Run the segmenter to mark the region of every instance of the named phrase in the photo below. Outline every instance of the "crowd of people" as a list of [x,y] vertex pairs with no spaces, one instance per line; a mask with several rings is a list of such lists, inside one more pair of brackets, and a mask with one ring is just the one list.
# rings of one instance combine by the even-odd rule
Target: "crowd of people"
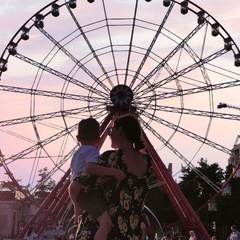
[[237,229],[237,226],[236,225],[232,225],[231,228],[231,233],[229,237],[229,240],[240,240],[240,233]]
[[[157,232],[154,235],[154,237],[147,234],[147,230],[150,226],[150,222],[147,216],[144,212],[143,216],[144,216],[143,220],[141,224],[142,236],[141,238],[134,238],[137,240],[197,240],[196,234],[193,230],[189,231],[189,237],[180,235],[172,236],[168,233],[163,236],[161,236],[161,232],[159,237]],[[67,236],[66,233],[62,235],[56,235],[54,236],[54,240],[75,240],[76,238],[77,225],[73,225],[69,230],[68,228],[68,232]],[[47,240],[46,236],[44,237],[35,233],[33,226],[30,226],[24,237],[24,240],[42,240],[46,239]],[[231,228],[231,232],[229,236],[226,240],[240,240],[240,233],[237,229],[236,225],[232,225]],[[216,236],[212,236],[210,240],[217,240]],[[80,214],[78,220],[80,224],[81,221],[81,217],[82,215]],[[86,239],[85,236],[84,238],[80,238],[82,239]],[[202,238],[201,240],[205,239],[206,238]],[[94,239],[92,238],[87,238],[90,239]],[[124,239],[128,239],[127,237]],[[94,237],[97,235],[93,236]],[[67,238],[65,237],[68,236]]]
[[39,236],[35,233],[33,226],[30,226],[28,229],[28,230],[25,235],[24,238],[26,240],[33,240]]

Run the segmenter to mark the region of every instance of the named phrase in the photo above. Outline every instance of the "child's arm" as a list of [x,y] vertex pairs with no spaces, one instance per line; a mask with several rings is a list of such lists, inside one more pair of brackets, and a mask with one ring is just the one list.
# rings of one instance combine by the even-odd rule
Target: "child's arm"
[[125,176],[124,172],[120,170],[115,168],[105,167],[99,165],[95,163],[87,163],[86,166],[86,170],[90,175],[94,175],[113,176],[119,181],[124,179],[125,177]]

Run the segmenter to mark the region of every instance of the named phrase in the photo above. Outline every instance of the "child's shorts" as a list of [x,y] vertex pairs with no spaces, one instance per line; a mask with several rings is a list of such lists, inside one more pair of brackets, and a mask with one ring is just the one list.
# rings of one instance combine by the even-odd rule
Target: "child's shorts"
[[102,215],[106,210],[107,212],[107,205],[102,193],[102,190],[98,189],[92,189],[94,190],[82,191],[80,192],[79,197],[79,203],[80,207],[82,210],[86,210],[92,217],[96,219]]

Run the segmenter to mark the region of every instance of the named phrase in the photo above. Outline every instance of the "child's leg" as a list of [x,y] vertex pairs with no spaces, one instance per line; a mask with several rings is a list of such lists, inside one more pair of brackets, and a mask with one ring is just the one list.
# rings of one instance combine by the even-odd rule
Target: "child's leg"
[[78,219],[80,210],[79,208],[78,197],[79,193],[82,189],[82,187],[80,183],[76,181],[72,181],[70,184],[69,188],[68,189],[70,197],[73,203],[74,209],[74,223],[77,224],[78,224]]
[[109,215],[107,211],[105,211],[102,215],[97,218],[98,224],[99,222],[99,227],[94,237],[94,240],[106,240],[109,233],[111,229],[112,225],[112,223]]

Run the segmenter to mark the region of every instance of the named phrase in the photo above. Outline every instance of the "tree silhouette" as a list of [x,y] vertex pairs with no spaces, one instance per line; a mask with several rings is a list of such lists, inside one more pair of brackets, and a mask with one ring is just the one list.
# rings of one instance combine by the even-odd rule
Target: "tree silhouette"
[[[46,167],[44,168],[39,170],[38,172],[39,174],[37,175],[41,178],[36,182],[38,182],[37,186],[38,186],[35,192],[34,191],[34,196],[35,200],[36,200],[40,203],[42,203],[51,192],[54,188],[56,186],[56,182],[52,179],[46,176],[49,176],[48,168]],[[47,178],[49,179],[46,179]]]

